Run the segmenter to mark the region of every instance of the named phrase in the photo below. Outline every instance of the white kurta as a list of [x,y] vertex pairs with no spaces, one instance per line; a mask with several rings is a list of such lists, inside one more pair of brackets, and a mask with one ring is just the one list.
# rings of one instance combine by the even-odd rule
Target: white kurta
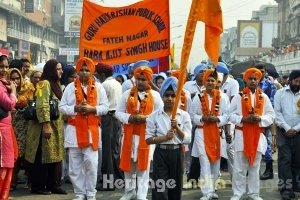
[[[74,110],[76,103],[75,88],[74,83],[70,83],[65,89],[60,103],[59,106],[59,111],[63,114],[68,116],[75,117],[77,113]],[[108,112],[109,104],[108,106],[108,101],[105,90],[101,84],[97,82],[95,82],[97,90],[97,98],[96,113],[95,115],[99,116],[104,115]],[[76,130],[75,126],[68,124],[67,124],[64,135],[65,135],[64,140],[65,138],[64,144],[65,148],[72,147],[78,147],[77,139],[76,134]],[[82,86],[83,89],[86,94],[87,92],[87,87]],[[91,133],[89,132],[90,143],[92,143]],[[101,144],[101,137],[99,137],[99,148]],[[101,133],[101,130],[99,126],[99,133]]]
[[[259,171],[261,159],[261,155],[265,153],[267,146],[267,142],[265,137],[263,133],[261,133],[253,166],[249,166],[249,161],[244,155],[244,146],[243,131],[236,129],[235,134],[235,145],[234,164],[232,182],[232,186],[233,192],[235,197],[240,198],[246,191],[246,187],[248,183],[248,195],[253,198],[259,197],[260,184],[259,179]],[[230,121],[237,126],[241,127],[244,125],[241,122],[243,116],[242,111],[241,95],[236,95],[232,100],[231,105],[229,110],[230,114]],[[270,126],[273,122],[275,115],[272,105],[267,95],[263,93],[264,102],[264,106],[263,111],[259,125],[261,127],[266,127]],[[251,98],[252,108],[255,104],[255,94],[251,94]],[[246,175],[248,171],[248,182],[247,182]]]
[[[243,125],[241,122],[243,116],[242,112],[241,97],[240,95],[236,95],[232,100],[229,111],[230,115],[230,120],[233,124],[237,126],[242,127]],[[264,106],[263,113],[261,117],[261,121],[259,122],[259,126],[262,127],[266,127],[270,126],[273,122],[275,115],[272,105],[267,95],[263,93],[264,101]],[[236,129],[235,132],[235,151],[242,151],[244,150],[243,133],[241,130]],[[267,143],[266,139],[263,133],[261,133],[258,145],[257,151],[261,152],[263,155],[266,151],[267,145]],[[254,105],[255,95],[254,93],[251,97],[252,106]]]
[[[126,105],[127,101],[129,95],[131,90],[128,90],[123,93],[122,97],[117,106],[117,109],[115,115],[123,124],[128,124],[128,121],[131,114],[127,113]],[[161,98],[159,93],[153,90],[150,90],[154,100],[154,105],[153,112],[161,108],[163,108],[163,102]],[[137,156],[139,143],[139,136],[137,135],[133,135],[132,140],[132,157],[135,162],[137,160]],[[153,145],[150,145],[150,149],[149,158],[152,159],[154,149]],[[138,92],[138,94],[141,100],[145,98],[145,92]],[[138,101],[138,108],[140,106]],[[123,145],[123,140],[122,143]]]
[[[203,129],[197,128],[195,132],[194,143],[192,150],[192,156],[197,157],[198,157],[202,154],[206,155],[204,143],[204,138]],[[228,123],[228,117],[229,119],[228,112],[229,98],[223,93],[221,91],[220,96],[221,94],[220,105],[220,112],[219,110],[220,115],[218,117],[220,121],[218,124],[218,128]],[[204,122],[200,121],[202,118],[202,111],[201,102],[198,96],[196,96],[193,100],[191,113],[193,121],[195,125],[203,126]],[[211,107],[212,102],[212,98],[210,97],[208,98],[209,102],[209,107]]]

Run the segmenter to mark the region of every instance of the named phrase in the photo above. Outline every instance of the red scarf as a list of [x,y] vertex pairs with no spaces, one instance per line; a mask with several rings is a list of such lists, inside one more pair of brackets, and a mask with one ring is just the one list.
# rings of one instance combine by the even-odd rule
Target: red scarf
[[[217,125],[217,122],[213,123],[210,123],[204,122],[203,131],[204,135],[204,139],[205,149],[207,155],[210,162],[213,163],[219,160],[220,158],[220,138],[219,129]],[[208,95],[206,91],[204,91],[203,95],[201,98],[201,104],[202,108],[203,116],[212,115],[216,117],[219,115],[220,99],[220,92],[217,88],[212,91],[213,95],[211,109],[209,107]]]
[[[145,135],[146,124],[144,123],[142,124],[124,124],[124,139],[121,154],[120,165],[120,169],[126,172],[131,171],[131,164],[132,144],[132,140],[133,134],[139,135],[139,144],[138,151],[137,166],[137,170],[143,171],[147,169],[148,165],[149,153],[150,146],[146,144]],[[135,85],[131,90],[126,105],[127,113],[135,115],[136,114],[149,115],[153,110],[154,104],[154,100],[149,87],[146,91],[145,99],[141,100],[139,110],[138,107],[138,90]]]
[[[250,167],[251,166],[253,166],[255,159],[256,154],[259,140],[260,139],[260,135],[263,131],[263,129],[259,127],[259,123],[258,122],[256,123],[243,123],[243,130],[244,154],[249,160]],[[251,102],[251,100],[250,89],[247,87],[243,89],[243,92],[241,100],[242,106],[242,111],[243,117],[246,117],[251,114],[255,114],[261,116],[262,116],[264,104],[264,99],[262,94],[262,90],[259,88],[256,89],[255,94],[255,106],[253,109]]]

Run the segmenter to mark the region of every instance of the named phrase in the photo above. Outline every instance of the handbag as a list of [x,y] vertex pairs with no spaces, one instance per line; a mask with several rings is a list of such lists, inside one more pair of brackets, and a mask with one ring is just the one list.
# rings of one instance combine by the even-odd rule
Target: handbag
[[4,110],[0,105],[0,120],[4,118],[8,117],[8,111]]
[[[23,114],[25,119],[28,120],[37,120],[36,109],[36,100],[34,97],[34,99],[29,101],[28,105],[24,110]],[[52,96],[52,91],[51,93],[49,102],[50,112],[50,120],[56,120],[58,119],[60,115],[58,107],[59,104],[59,100],[57,99],[53,99]]]

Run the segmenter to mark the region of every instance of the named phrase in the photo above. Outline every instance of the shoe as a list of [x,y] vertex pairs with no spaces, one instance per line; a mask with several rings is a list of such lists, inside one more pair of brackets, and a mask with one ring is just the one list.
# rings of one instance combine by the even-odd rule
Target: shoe
[[85,200],[85,196],[80,195],[76,195],[75,198],[71,199],[74,200]]
[[67,192],[61,188],[59,187],[58,188],[54,188],[50,191],[54,194],[67,194]]
[[17,186],[10,186],[10,192],[11,192],[15,191]]
[[211,200],[211,197],[207,195],[202,197],[201,196],[200,200]]
[[296,198],[295,193],[291,191],[288,190],[285,190],[280,192],[281,194],[282,200],[292,200]]
[[33,189],[31,189],[31,193],[34,194],[49,195],[51,195],[51,191],[44,189],[37,190]]
[[211,195],[211,199],[218,199],[219,198],[218,195],[219,194],[213,193]]
[[230,200],[240,200],[242,198],[240,197],[235,195],[231,197]]
[[246,199],[249,200],[264,200],[262,198],[257,195],[258,196],[250,196]]
[[273,168],[272,161],[268,161],[266,164],[266,168],[264,173],[260,176],[260,180],[264,180],[273,179],[274,175],[273,174]]
[[96,197],[94,196],[87,196],[87,200],[96,200]]
[[132,191],[128,193],[123,195],[120,199],[121,200],[131,200],[136,198],[136,194],[135,191]]
[[298,186],[294,187],[293,186],[293,191],[296,192],[298,192],[299,194],[300,190],[300,187]]
[[187,182],[183,184],[183,189],[186,190],[193,189],[193,184],[191,182]]
[[64,183],[68,184],[72,184],[72,183],[69,176],[65,176],[64,179]]

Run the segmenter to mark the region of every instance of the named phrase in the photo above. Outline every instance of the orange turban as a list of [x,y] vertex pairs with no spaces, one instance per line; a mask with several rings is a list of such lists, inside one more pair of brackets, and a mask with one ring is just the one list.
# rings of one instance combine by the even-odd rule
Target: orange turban
[[262,74],[260,70],[256,68],[250,68],[246,70],[243,77],[245,82],[247,82],[251,75],[252,76],[254,74],[258,80],[261,80],[262,76]]
[[76,64],[76,69],[77,73],[79,73],[81,68],[82,68],[83,65],[86,65],[88,68],[90,72],[90,73],[94,74],[95,70],[95,65],[93,61],[89,58],[85,57],[83,57],[79,59]]
[[145,78],[149,81],[151,81],[152,80],[153,72],[151,68],[147,66],[141,66],[137,68],[134,71],[134,77],[138,76],[136,75],[141,75],[145,76]]
[[203,76],[202,82],[203,84],[204,85],[209,77],[211,76],[212,77],[217,81],[218,79],[218,75],[216,70],[214,69],[210,69],[206,70]]

